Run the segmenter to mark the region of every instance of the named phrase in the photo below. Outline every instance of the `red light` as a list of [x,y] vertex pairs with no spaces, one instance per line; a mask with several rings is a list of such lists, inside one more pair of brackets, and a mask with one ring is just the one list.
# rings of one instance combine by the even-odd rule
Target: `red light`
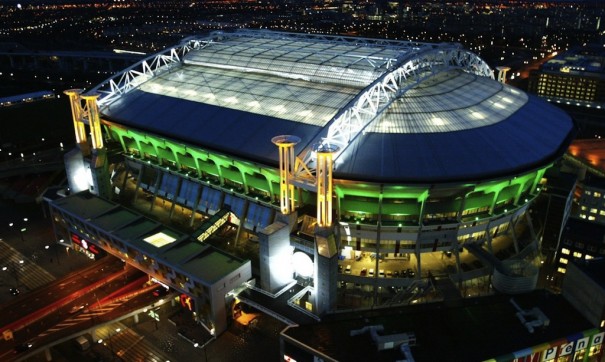
[[193,299],[189,296],[185,294],[181,294],[180,297],[180,301],[182,306],[190,311],[194,311],[194,303]]
[[100,252],[99,248],[95,245],[86,240],[82,239],[79,235],[75,234],[71,234],[71,238],[73,242],[81,247],[86,250],[87,250],[96,255],[100,253]]

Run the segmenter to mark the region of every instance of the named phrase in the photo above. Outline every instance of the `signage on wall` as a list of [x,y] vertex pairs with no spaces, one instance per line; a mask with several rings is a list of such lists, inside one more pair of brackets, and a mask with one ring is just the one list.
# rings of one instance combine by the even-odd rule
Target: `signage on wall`
[[601,347],[605,338],[605,332],[600,332],[590,335],[587,333],[581,333],[577,335],[567,337],[567,338],[546,344],[546,349],[542,345],[535,348],[531,348],[527,350],[521,350],[512,354],[515,355],[514,362],[535,362],[556,361],[559,357],[566,358],[570,358],[575,361],[575,355],[580,356],[584,354],[591,355],[591,353],[598,355],[602,354]]
[[180,296],[180,300],[182,307],[186,308],[190,311],[195,311],[194,304],[194,300],[189,296],[185,294],[181,294]]
[[82,238],[79,235],[71,233],[71,239],[73,243],[90,252],[95,255],[99,255],[101,251],[100,250],[96,245]]

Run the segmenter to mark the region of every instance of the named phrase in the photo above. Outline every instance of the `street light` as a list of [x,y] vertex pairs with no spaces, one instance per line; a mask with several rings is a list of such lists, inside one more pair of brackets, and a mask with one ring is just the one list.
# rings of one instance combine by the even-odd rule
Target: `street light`
[[17,264],[15,261],[10,260],[8,266],[2,266],[2,271],[7,271],[11,272],[15,280],[15,284],[14,289],[18,291],[19,281],[19,271],[18,267],[22,266],[24,264],[24,260],[20,259]]
[[[28,220],[28,218],[23,218],[23,222],[21,227],[19,229],[21,241],[24,241],[24,234],[27,230],[27,228],[25,226],[25,222],[29,221]],[[16,223],[10,222],[8,226],[12,229],[15,224]]]

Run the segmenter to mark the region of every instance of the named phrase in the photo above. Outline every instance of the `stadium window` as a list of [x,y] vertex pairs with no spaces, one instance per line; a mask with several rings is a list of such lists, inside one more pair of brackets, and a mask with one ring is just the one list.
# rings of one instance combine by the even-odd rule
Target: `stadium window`
[[599,192],[595,191],[593,195],[595,198],[601,198],[602,196],[603,195]]
[[562,248],[562,254],[568,255],[570,254],[570,250],[566,248]]
[[589,216],[588,219],[590,221],[594,221],[595,219],[595,217],[593,216]]
[[559,262],[562,264],[568,264],[568,259],[564,258],[560,258]]
[[586,254],[588,255],[585,255],[585,260],[595,259],[594,258],[594,257],[590,255]]
[[557,272],[564,274],[566,273],[566,269],[561,267],[560,266],[557,270]]
[[605,216],[605,210],[600,210],[599,213],[600,216]]
[[576,258],[582,258],[583,254],[580,252],[574,251],[573,253],[573,257]]

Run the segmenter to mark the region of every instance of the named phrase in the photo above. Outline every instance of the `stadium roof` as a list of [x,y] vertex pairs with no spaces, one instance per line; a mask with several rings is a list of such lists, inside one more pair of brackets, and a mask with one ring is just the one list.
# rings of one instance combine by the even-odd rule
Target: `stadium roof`
[[101,112],[108,120],[179,140],[183,142],[272,166],[278,163],[277,147],[271,143],[271,138],[278,135],[295,135],[302,138],[295,151],[302,157],[320,143],[335,143],[341,149],[335,158],[335,178],[385,182],[417,182],[472,181],[521,173],[547,164],[560,156],[571,140],[574,130],[573,122],[564,112],[536,98],[494,80],[490,69],[480,58],[454,44],[435,44],[243,30],[230,33],[213,33],[205,38],[191,39],[179,46],[152,57],[126,70],[91,91],[100,93]]

